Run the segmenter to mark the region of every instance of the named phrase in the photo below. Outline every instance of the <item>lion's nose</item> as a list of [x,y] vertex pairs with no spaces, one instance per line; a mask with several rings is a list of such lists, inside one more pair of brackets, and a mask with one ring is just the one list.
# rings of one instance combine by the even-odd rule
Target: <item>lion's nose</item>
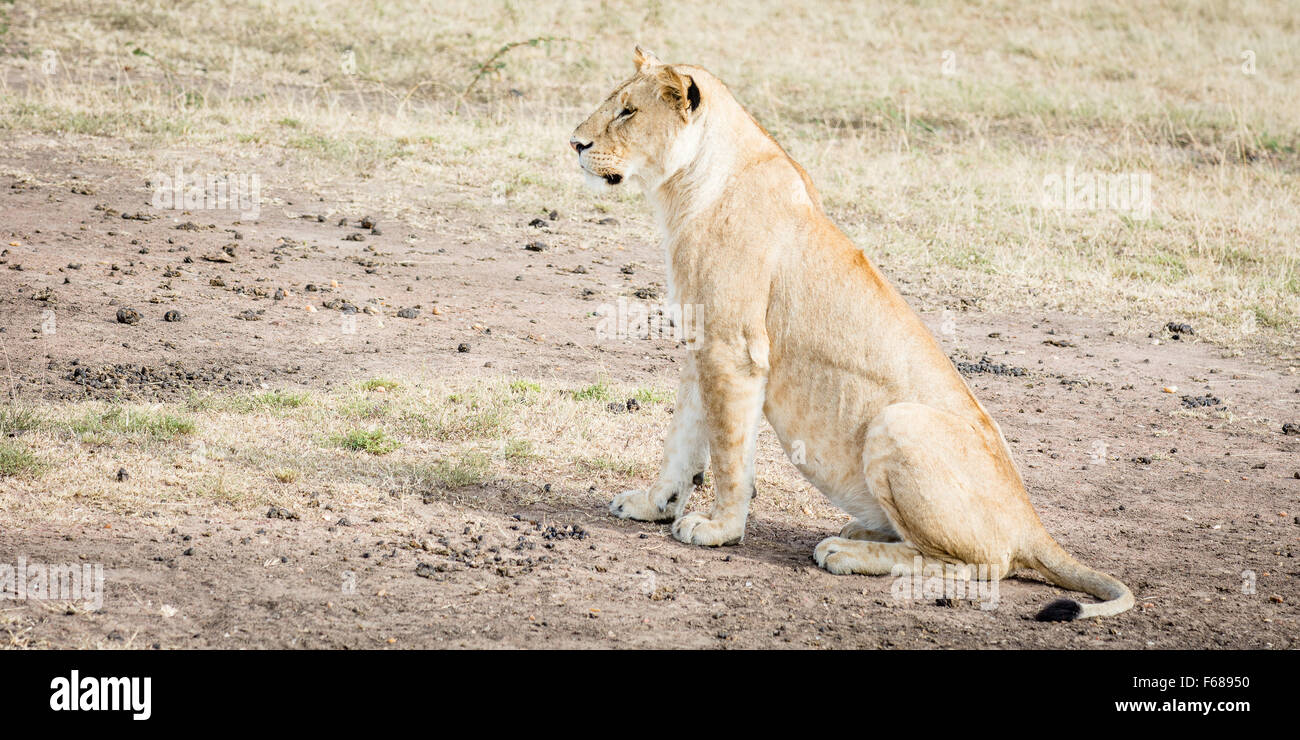
[[575,151],[580,155],[585,150],[592,146],[592,142],[587,142],[585,143],[575,137],[570,139],[570,144]]

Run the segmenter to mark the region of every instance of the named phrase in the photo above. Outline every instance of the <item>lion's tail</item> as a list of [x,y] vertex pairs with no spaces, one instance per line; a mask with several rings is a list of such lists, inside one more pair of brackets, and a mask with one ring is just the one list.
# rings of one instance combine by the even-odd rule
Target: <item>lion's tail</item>
[[1103,601],[1093,604],[1082,604],[1071,599],[1058,599],[1047,606],[1035,616],[1038,621],[1070,621],[1075,619],[1110,616],[1124,612],[1134,606],[1134,597],[1130,590],[1119,580],[1109,575],[1093,569],[1079,562],[1046,534],[1033,555],[1034,568],[1053,583],[1064,588],[1089,594]]

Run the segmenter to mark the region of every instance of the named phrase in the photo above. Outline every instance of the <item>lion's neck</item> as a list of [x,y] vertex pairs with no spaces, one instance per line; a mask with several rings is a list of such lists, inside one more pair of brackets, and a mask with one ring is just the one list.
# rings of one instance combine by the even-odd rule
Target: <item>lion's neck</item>
[[709,112],[710,120],[701,121],[697,130],[691,133],[691,138],[680,142],[668,156],[668,164],[653,181],[644,182],[645,194],[654,211],[664,237],[670,244],[690,229],[690,222],[716,208],[727,191],[728,185],[750,160],[772,144],[744,111],[736,104],[734,110],[723,106]]

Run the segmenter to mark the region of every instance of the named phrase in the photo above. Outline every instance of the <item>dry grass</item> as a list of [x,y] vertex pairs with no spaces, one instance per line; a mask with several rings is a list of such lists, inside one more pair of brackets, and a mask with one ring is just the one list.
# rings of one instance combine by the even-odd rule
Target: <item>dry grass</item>
[[[566,143],[568,133],[630,67],[629,47],[640,41],[668,59],[697,62],[715,71],[813,174],[835,219],[894,277],[943,295],[972,296],[994,310],[1059,309],[1109,316],[1189,319],[1214,341],[1293,347],[1300,320],[1300,204],[1294,183],[1300,161],[1300,8],[1287,0],[1058,3],[924,2],[901,7],[830,2],[795,6],[782,2],[653,3],[633,7],[593,1],[560,3],[289,0],[252,4],[50,0],[0,7],[0,44],[14,53],[0,60],[0,124],[9,139],[30,133],[96,138],[99,151],[146,171],[171,171],[179,164],[207,171],[261,172],[269,188],[345,195],[366,207],[424,224],[498,207],[590,211],[593,196],[581,190]],[[1043,179],[1071,168],[1082,173],[1150,173],[1153,210],[1147,221],[1110,210],[1062,211],[1042,208]],[[650,230],[638,198],[625,190],[596,204]],[[503,52],[465,98],[463,92],[504,45],[541,38]],[[54,75],[41,70],[47,49],[58,56]],[[1245,51],[1253,53],[1254,75],[1243,70]]]
[[[1190,321],[1209,340],[1294,354],[1300,321],[1300,193],[1300,8],[1288,0],[1070,3],[922,2],[900,7],[859,3],[652,2],[642,7],[586,0],[560,3],[276,0],[260,3],[47,0],[0,6],[0,148],[40,147],[52,137],[139,172],[259,173],[268,207],[286,208],[281,196],[329,195],[369,212],[472,235],[495,209],[611,213],[653,238],[643,203],[627,188],[597,199],[582,189],[566,142],[570,131],[631,67],[630,48],[639,41],[670,61],[698,62],[716,72],[815,178],[832,215],[892,277],[922,295],[975,298],[990,311],[1064,310],[1104,316],[1119,330],[1173,319]],[[300,504],[321,491],[362,510],[396,499],[449,496],[487,482],[577,503],[593,484],[605,492],[647,483],[656,471],[671,393],[602,382],[577,388],[523,379],[448,384],[416,378],[377,378],[348,392],[197,396],[187,403],[144,407],[49,403],[22,409],[0,405],[0,514],[75,518],[85,507],[137,512],[212,502],[239,509]],[[1150,173],[1152,206],[1149,220],[1112,210],[1060,211],[1042,207],[1044,178],[1079,173]],[[768,432],[762,441],[762,506],[836,516],[795,474]],[[605,406],[632,396],[642,411],[614,415]],[[1254,75],[1243,71],[1243,50],[1253,53]]]
[[[595,485],[602,500],[615,491],[651,483],[659,462],[663,434],[671,417],[671,392],[604,384],[601,398],[585,397],[589,387],[567,387],[548,381],[493,379],[452,384],[402,377],[394,390],[379,393],[362,387],[314,396],[301,405],[270,407],[255,400],[268,395],[197,396],[186,403],[145,407],[115,406],[121,418],[193,420],[188,434],[153,435],[127,424],[103,425],[90,437],[82,431],[88,417],[100,419],[97,405],[44,402],[34,409],[42,421],[21,436],[22,449],[38,460],[37,467],[13,477],[0,477],[0,521],[7,517],[52,520],[78,516],[88,508],[130,514],[195,506],[217,506],[248,513],[272,505],[300,510],[318,495],[359,512],[386,510],[426,500],[461,501],[486,494],[472,489],[483,484],[553,506],[590,506]],[[762,440],[764,507],[836,517],[829,504],[799,477],[768,430]],[[604,398],[641,398],[640,411],[612,414]],[[360,429],[347,410],[369,403],[368,426]],[[115,478],[120,467],[130,472],[125,482]],[[492,425],[476,421],[484,414],[492,414]]]

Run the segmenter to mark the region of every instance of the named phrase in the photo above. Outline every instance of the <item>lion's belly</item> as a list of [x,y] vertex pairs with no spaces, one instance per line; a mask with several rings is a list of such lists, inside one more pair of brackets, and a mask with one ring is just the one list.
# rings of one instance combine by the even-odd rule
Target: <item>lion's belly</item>
[[805,477],[836,505],[852,511],[856,502],[870,499],[863,471],[863,439],[874,405],[836,381],[829,373],[807,368],[799,372],[784,372],[778,367],[773,367],[768,379],[764,412],[790,459]]

